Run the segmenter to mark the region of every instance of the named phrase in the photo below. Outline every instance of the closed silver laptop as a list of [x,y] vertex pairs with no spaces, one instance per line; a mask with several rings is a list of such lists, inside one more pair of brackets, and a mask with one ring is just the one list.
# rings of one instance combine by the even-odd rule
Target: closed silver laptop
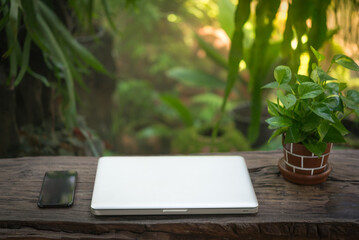
[[142,157],[103,157],[99,158],[91,205],[91,210],[94,215],[160,215],[171,214],[238,214],[257,213],[258,204],[245,161],[241,156],[144,156]]

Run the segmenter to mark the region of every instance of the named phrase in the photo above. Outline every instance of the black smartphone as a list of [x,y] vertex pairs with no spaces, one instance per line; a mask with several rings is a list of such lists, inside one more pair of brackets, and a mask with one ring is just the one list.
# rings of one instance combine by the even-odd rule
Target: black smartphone
[[73,205],[76,185],[77,175],[77,171],[50,171],[45,173],[40,194],[38,201],[38,207],[44,208],[47,207],[69,207]]

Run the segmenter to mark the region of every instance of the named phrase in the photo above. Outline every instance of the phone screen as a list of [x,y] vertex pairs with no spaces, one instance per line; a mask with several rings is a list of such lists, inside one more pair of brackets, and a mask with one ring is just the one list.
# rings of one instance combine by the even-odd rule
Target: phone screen
[[76,184],[77,172],[75,171],[52,171],[50,172],[46,172],[44,177],[40,194],[38,202],[38,207],[67,207],[72,206],[74,200],[75,188]]

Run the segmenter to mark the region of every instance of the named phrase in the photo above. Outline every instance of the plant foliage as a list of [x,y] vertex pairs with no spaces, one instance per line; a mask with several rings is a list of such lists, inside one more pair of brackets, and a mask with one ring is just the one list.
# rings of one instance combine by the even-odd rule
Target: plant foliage
[[[7,38],[8,50],[1,56],[4,58],[9,58],[9,72],[7,84],[12,89],[18,86],[26,73],[43,82],[46,86],[50,85],[46,77],[35,72],[30,68],[29,64],[31,44],[34,44],[41,49],[44,58],[49,68],[53,70],[57,78],[64,81],[66,86],[65,103],[65,117],[67,125],[70,128],[76,125],[76,103],[74,85],[75,80],[82,82],[81,76],[78,72],[79,68],[90,67],[104,74],[108,74],[106,70],[100,62],[83,46],[77,42],[58,17],[47,1],[35,0],[1,0],[1,8],[0,31],[5,30]],[[19,28],[24,26],[26,30],[26,36],[23,45],[18,36]],[[92,5],[92,0],[87,2]],[[85,7],[85,9],[93,9]]]
[[[326,143],[338,143],[345,142],[344,136],[349,132],[340,121],[354,111],[359,117],[359,92],[354,90],[343,91],[346,89],[346,84],[328,75],[330,67],[326,73],[320,65],[314,64],[312,72],[309,76],[299,75],[295,74],[295,81],[291,81],[292,77],[292,70],[287,66],[279,66],[275,68],[274,73],[275,81],[262,87],[276,89],[277,102],[268,101],[268,111],[272,117],[266,120],[270,128],[275,130],[270,140],[274,137],[286,133],[285,143],[303,143],[307,149],[319,156],[326,150]],[[340,54],[334,56],[331,63],[341,65],[341,66],[355,71],[359,71],[358,65],[350,58],[344,55]],[[316,56],[318,63],[325,58],[311,46],[313,54]]]

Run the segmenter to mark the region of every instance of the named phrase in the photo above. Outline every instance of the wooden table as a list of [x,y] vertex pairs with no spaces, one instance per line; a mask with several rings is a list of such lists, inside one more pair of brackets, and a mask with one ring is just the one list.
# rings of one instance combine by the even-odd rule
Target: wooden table
[[[259,212],[255,215],[205,215],[183,216],[138,216],[94,217],[90,211],[90,205],[97,163],[97,157],[32,157],[12,159],[0,159],[0,239],[7,238],[29,238],[46,239],[50,238],[95,239],[235,239],[241,238],[250,239],[309,239],[314,238],[351,239],[359,239],[359,150],[339,150],[332,153],[330,159],[333,166],[333,170],[326,183],[314,186],[302,186],[293,184],[283,179],[276,165],[282,155],[281,151],[269,152],[242,152],[237,154],[245,157],[250,174],[259,203]],[[44,173],[49,170],[70,170],[77,170],[79,175],[74,206],[67,209],[39,209],[36,205]]]

